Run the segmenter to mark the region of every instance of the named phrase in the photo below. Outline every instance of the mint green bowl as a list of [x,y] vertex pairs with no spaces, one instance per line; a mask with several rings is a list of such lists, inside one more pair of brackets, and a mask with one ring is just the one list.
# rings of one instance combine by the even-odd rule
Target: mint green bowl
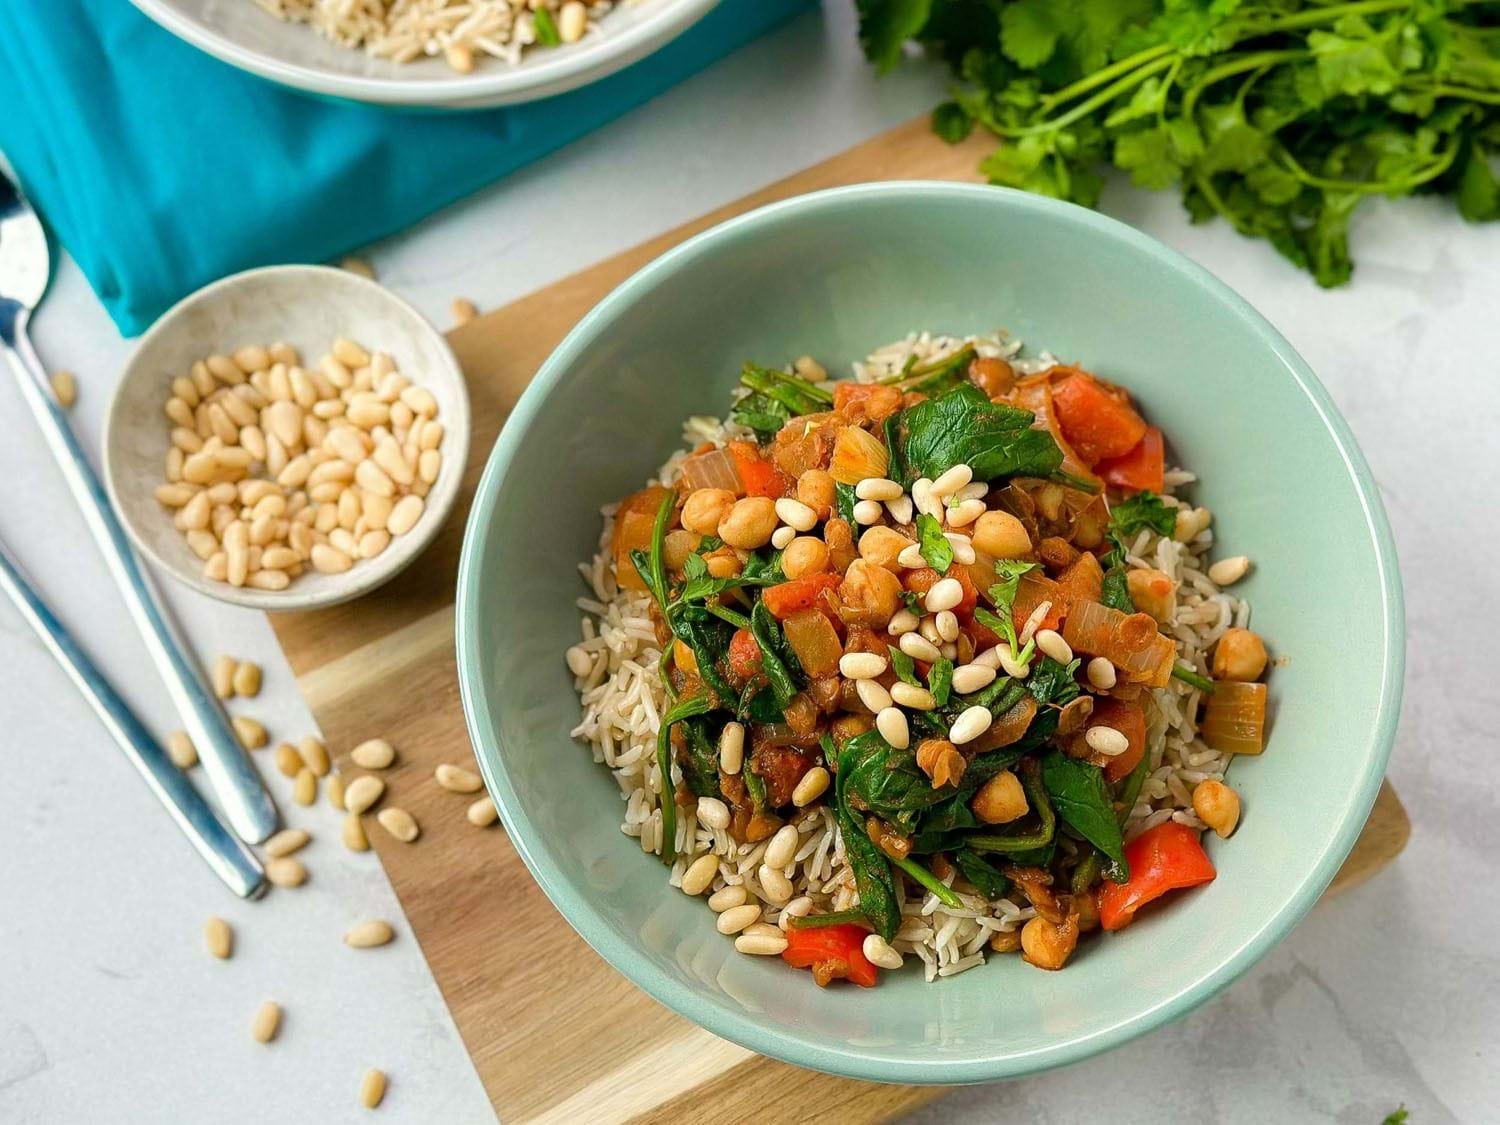
[[[1378,790],[1397,723],[1404,656],[1402,599],[1394,549],[1375,483],[1346,425],[1306,364],[1252,308],[1206,272],[1130,227],[1078,207],[1000,189],[935,183],[893,183],[836,189],[776,204],[712,229],[663,256],[620,286],[580,323],[545,364],[507,422],[478,488],[464,543],[457,601],[458,666],[469,729],[485,778],[516,847],[558,910],[607,961],[662,1003],[731,1041],[795,1064],[867,1080],[959,1084],[1021,1075],[1088,1057],[1182,1015],[1232,981],[1285,936],[1316,900],[1352,847]],[[637,488],[676,445],[685,415],[721,412],[744,359],[776,364],[810,352],[835,370],[915,328],[961,333],[1003,328],[1129,386],[1169,436],[1173,459],[1202,476],[1193,498],[1212,509],[1222,550],[1254,559],[1253,575],[1236,590],[1254,601],[1254,622],[1282,662],[1271,674],[1272,730],[1265,755],[1236,762],[1230,777],[1244,799],[1244,820],[1231,840],[1208,842],[1219,878],[1117,934],[1086,941],[1064,972],[1043,973],[1009,956],[929,986],[916,968],[884,976],[877,989],[819,988],[777,959],[737,955],[703,903],[666,886],[664,867],[619,831],[623,805],[615,783],[568,734],[579,713],[562,652],[579,637],[574,599],[584,592],[574,565],[596,549],[599,506]]]

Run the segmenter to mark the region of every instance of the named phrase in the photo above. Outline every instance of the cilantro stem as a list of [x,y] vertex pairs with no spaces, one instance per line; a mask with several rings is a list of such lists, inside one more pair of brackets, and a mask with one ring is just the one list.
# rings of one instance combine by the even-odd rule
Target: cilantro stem
[[1182,116],[1193,119],[1198,99],[1207,88],[1226,78],[1245,72],[1279,65],[1284,62],[1297,61],[1310,57],[1310,52],[1303,49],[1288,49],[1279,51],[1268,50],[1250,53],[1206,72],[1190,87],[1184,91],[1181,110]]
[[1163,43],[1146,49],[1094,72],[1090,75],[1041,99],[1038,109],[1044,114],[1053,108],[1063,104],[1145,64],[1175,52],[1170,44]]
[[892,863],[933,894],[946,906],[957,909],[964,909],[964,903],[957,893],[916,862],[908,858],[892,858]]
[[705,603],[703,608],[715,616],[738,628],[750,629],[751,625],[750,618],[720,605]]
[[872,928],[864,913],[856,908],[842,911],[813,915],[793,916],[788,924],[791,929],[812,929],[847,924],[852,924]]
[[674,507],[676,496],[674,488],[666,488],[654,520],[649,563],[652,589],[665,618],[668,614],[667,596],[668,591],[664,553],[665,533]]
[[1277,154],[1283,167],[1300,182],[1323,190],[1367,194],[1386,194],[1408,190],[1437,178],[1449,170],[1460,148],[1459,138],[1453,138],[1448,145],[1422,172],[1400,179],[1369,181],[1341,180],[1318,176],[1309,172],[1282,146],[1277,146]]
[[1149,77],[1172,66],[1174,60],[1169,56],[1163,56],[1135,70],[1060,116],[1020,129],[990,126],[999,136],[1017,138],[1057,131],[1088,115],[1112,101],[1121,94],[1141,84]]
[[1176,663],[1171,674],[1175,678],[1190,685],[1207,694],[1212,694],[1215,689],[1214,682],[1181,663]]

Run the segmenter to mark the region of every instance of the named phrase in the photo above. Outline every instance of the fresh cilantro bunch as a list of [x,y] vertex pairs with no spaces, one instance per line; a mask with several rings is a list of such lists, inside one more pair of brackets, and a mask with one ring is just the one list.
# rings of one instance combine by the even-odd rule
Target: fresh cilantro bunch
[[1479,0],[857,0],[865,52],[882,71],[896,65],[908,39],[947,59],[958,78],[954,99],[933,111],[933,129],[955,143],[981,125],[1003,141],[981,166],[992,182],[1093,206],[1102,188],[1102,170],[1112,163],[1143,188],[1178,188],[1194,222],[1222,216],[1246,236],[1262,238],[1325,286],[1343,285],[1349,278],[1348,222],[1367,196],[1448,193],[1471,222],[1500,218],[1500,187],[1491,158],[1500,152],[1500,1]]

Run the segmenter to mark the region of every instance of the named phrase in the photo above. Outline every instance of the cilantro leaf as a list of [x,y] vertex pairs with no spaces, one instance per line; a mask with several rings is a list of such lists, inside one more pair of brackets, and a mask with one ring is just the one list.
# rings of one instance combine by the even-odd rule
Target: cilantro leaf
[[888,646],[890,654],[891,666],[900,680],[914,687],[922,687],[921,681],[915,675],[915,665],[912,657],[895,646]]
[[1132,538],[1142,530],[1148,528],[1163,536],[1170,536],[1175,528],[1176,510],[1163,502],[1161,498],[1148,489],[1112,506],[1110,513],[1110,530],[1122,540]]
[[938,708],[947,705],[951,689],[954,666],[953,662],[945,658],[941,658],[929,668],[928,681],[928,688]]
[[890,70],[899,62],[903,44],[918,33],[927,21],[932,9],[933,0],[856,0],[860,19],[860,39],[867,56],[882,72]]
[[916,519],[916,528],[919,538],[919,552],[927,565],[941,574],[946,573],[954,558],[954,552],[942,529],[941,525],[935,517],[927,513],[921,513]]

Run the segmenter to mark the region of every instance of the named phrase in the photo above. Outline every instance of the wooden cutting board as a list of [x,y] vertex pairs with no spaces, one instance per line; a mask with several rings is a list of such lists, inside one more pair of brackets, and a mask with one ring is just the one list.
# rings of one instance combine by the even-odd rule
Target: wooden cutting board
[[[432,780],[436,764],[471,762],[456,676],[453,603],[461,535],[474,487],[502,423],[532,375],[575,322],[613,287],[663,251],[708,226],[773,200],[841,184],[891,179],[971,180],[986,139],[951,147],[931,136],[922,118],[457,329],[449,337],[467,375],[473,410],[473,453],[460,503],[434,546],[398,580],[362,600],[327,610],[272,618],[278,635],[313,712],[347,775],[347,749],[372,736],[385,736],[399,749],[398,765],[385,775],[391,790],[422,824],[422,837],[412,846],[372,831],[373,842],[498,1114],[505,1122],[734,1121],[748,1119],[769,1102],[797,1105],[801,1120],[873,1121],[894,1117],[940,1095],[940,1089],[883,1086],[820,1075],[758,1056],[702,1030],[655,1003],[607,965],[574,933],[537,887],[500,827],[476,830],[463,819],[469,799],[446,793]],[[1385,785],[1362,837],[1329,892],[1360,882],[1395,857],[1406,841],[1410,826],[1395,793]]]

